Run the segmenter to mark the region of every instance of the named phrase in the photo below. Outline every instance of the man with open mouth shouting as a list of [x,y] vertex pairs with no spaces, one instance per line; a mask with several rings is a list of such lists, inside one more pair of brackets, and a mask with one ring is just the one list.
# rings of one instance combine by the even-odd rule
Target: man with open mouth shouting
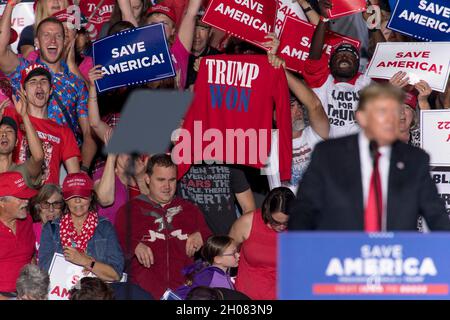
[[[35,63],[43,65],[50,71],[53,87],[53,91],[49,98],[48,108],[48,118],[60,125],[69,127],[75,136],[82,153],[82,168],[89,168],[96,151],[96,144],[92,137],[88,120],[87,102],[88,92],[83,80],[71,72],[63,59],[65,33],[63,24],[53,16],[41,21],[36,29],[35,38],[35,45],[39,51],[39,57]],[[8,46],[10,34],[11,17],[13,8],[20,0],[12,0],[7,4],[0,23],[0,69],[11,81],[15,95],[20,89],[22,80],[22,71],[30,66],[31,62],[17,56]],[[36,99],[40,94],[35,95]]]
[[[61,164],[64,163],[68,173],[77,173],[79,170],[79,164],[80,152],[75,139],[69,128],[57,124],[48,118],[48,110],[47,108],[53,89],[51,72],[45,66],[38,64],[33,64],[22,70],[21,79],[21,93],[22,98],[19,108],[16,102],[16,109],[20,114],[17,120],[20,130],[23,126],[23,117],[27,115],[36,131],[42,144],[44,160],[42,167],[42,184],[48,183],[59,184],[59,173]],[[30,150],[33,146],[31,142],[22,134],[17,145],[17,151],[15,155],[15,161],[20,164],[26,162],[30,157]]]

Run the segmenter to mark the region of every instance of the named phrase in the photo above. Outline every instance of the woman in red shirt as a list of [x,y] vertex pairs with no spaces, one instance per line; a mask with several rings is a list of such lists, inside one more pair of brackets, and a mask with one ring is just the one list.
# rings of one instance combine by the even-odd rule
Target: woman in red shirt
[[280,187],[272,190],[265,199],[263,203],[262,208],[242,216],[233,224],[229,234],[238,244],[242,244],[240,254],[240,258],[235,286],[237,290],[247,295],[252,299],[265,300],[273,300],[277,298],[276,289],[277,277],[276,279],[277,267],[277,234],[286,230],[288,219],[287,211],[286,209],[289,202],[295,199],[295,196],[290,189],[284,187]]

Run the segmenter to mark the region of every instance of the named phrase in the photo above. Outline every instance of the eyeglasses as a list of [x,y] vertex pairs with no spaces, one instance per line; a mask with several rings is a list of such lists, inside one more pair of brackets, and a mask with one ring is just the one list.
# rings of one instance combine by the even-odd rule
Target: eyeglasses
[[28,86],[35,87],[39,84],[40,87],[46,87],[50,85],[50,83],[48,79],[34,80],[30,80],[27,82]]
[[283,226],[286,227],[288,226],[288,222],[286,221],[287,222],[282,222],[276,221],[276,220],[272,218],[270,222],[269,222],[271,226],[275,227],[279,227]]
[[231,253],[225,254],[225,253],[220,256],[236,256],[236,254],[240,253],[236,250]]
[[49,209],[51,205],[53,208],[54,209],[62,209],[64,205],[64,202],[60,201],[55,201],[57,202],[50,203],[46,201],[42,202],[40,204],[41,209]]

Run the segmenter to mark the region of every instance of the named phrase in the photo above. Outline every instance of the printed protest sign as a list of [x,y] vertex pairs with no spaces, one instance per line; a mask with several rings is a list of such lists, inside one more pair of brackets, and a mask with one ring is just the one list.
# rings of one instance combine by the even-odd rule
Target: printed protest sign
[[[89,273],[86,275],[83,274],[83,267],[76,265],[70,262],[66,261],[63,254],[55,253],[52,260],[49,270],[50,282],[49,300],[69,300],[69,292],[76,283],[82,278],[87,276],[90,277],[96,277],[93,273]],[[120,282],[127,282],[127,274],[123,272]]]
[[422,80],[426,80],[432,89],[444,93],[449,76],[450,70],[449,66],[450,64],[450,42],[420,43],[405,42],[401,43],[386,42],[384,43],[378,43],[373,56],[366,73],[371,78],[389,79],[396,73],[400,71],[406,72],[410,80],[409,84],[414,84]]
[[392,13],[388,26],[389,29],[423,40],[432,41],[450,41],[450,2],[447,0],[398,0]]
[[448,244],[450,237],[449,233],[440,233],[420,234],[416,232],[402,233],[377,233],[379,234],[332,232],[323,233],[311,232],[287,232],[279,235],[278,286],[278,299],[318,300],[341,299],[355,300],[360,299],[384,300],[395,299],[450,299],[449,286],[450,270],[448,266],[450,255]]
[[450,166],[450,110],[422,110],[421,113],[420,127],[421,135],[421,147],[430,154],[430,166]]
[[[315,30],[315,26],[307,22],[290,17],[286,17],[280,36],[280,43],[278,51],[278,55],[284,59],[286,63],[286,67],[291,70],[299,73],[303,73],[304,63],[308,57],[312,38]],[[325,44],[324,49],[326,54],[330,55],[333,46],[339,43],[345,42],[353,44],[355,47],[360,48],[360,41],[349,37],[343,36],[333,32],[327,31],[325,39]]]
[[[14,8],[12,14],[11,23],[11,27],[16,31],[19,36],[15,42],[11,44],[11,49],[17,53],[17,47],[20,37],[22,30],[27,26],[34,24],[35,19],[34,17],[33,2],[23,2],[17,4]],[[0,5],[0,15],[2,15],[4,11],[6,5]]]
[[269,40],[264,38],[269,33],[274,31],[275,22],[277,13],[277,0],[211,0],[205,14],[202,19],[203,22],[254,44],[264,49],[261,43]]
[[277,17],[276,16],[275,31],[277,35],[279,35],[283,26],[286,17],[290,17],[298,19],[305,21],[309,21],[308,20],[303,10],[297,1],[287,0],[277,0],[278,4]]
[[78,280],[84,277],[83,272],[82,274],[83,267],[74,264],[70,262],[66,261],[63,255],[55,252],[49,269],[50,281],[50,285],[49,300],[69,300],[69,290],[76,284]]
[[333,6],[331,10],[329,8],[328,13],[330,19],[335,19],[354,14],[365,11],[366,9],[366,1],[364,0],[333,0]]
[[173,77],[175,73],[165,35],[163,24],[155,24],[125,31],[111,36],[100,39],[93,43],[93,56],[95,65],[102,65],[102,70],[104,74],[104,78],[96,81],[96,85],[99,92],[119,87],[136,84],[141,84],[147,82]]
[[446,207],[447,214],[449,214],[450,216],[450,168],[446,168],[449,170],[447,171],[431,171],[431,175],[434,183],[435,183],[438,190],[439,195],[444,202]]

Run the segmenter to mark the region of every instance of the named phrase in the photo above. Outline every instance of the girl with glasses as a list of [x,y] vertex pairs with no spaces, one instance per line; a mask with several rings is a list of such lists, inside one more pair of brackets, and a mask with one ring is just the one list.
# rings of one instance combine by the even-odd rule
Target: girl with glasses
[[229,268],[237,267],[239,260],[239,252],[232,238],[222,235],[216,235],[208,238],[200,253],[205,261],[199,261],[183,270],[187,280],[185,285],[182,286],[175,292],[184,300],[190,291],[190,290],[199,286],[204,286],[212,288],[226,288],[234,290],[234,286],[229,273]]

